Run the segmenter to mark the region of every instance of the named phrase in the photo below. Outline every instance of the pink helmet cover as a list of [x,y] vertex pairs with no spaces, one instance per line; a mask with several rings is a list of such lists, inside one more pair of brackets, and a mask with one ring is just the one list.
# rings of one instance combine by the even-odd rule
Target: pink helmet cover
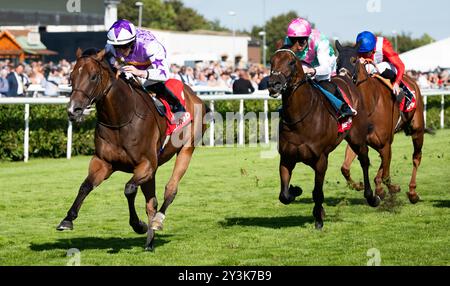
[[308,21],[302,18],[297,18],[293,20],[292,20],[290,24],[288,25],[287,34],[288,37],[309,37],[311,33],[312,30],[311,25]]

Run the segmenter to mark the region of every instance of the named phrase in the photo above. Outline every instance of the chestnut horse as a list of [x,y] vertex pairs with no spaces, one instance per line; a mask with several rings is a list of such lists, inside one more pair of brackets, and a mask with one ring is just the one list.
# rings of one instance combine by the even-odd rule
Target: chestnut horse
[[[403,79],[414,91],[416,98],[416,109],[411,112],[401,114],[399,106],[394,97],[390,88],[379,80],[369,75],[364,65],[358,59],[358,47],[342,47],[338,40],[336,46],[339,53],[337,62],[338,70],[341,74],[353,79],[353,80],[364,99],[366,111],[369,117],[369,121],[373,124],[374,128],[367,138],[367,143],[380,154],[381,162],[378,172],[375,178],[376,190],[376,194],[382,198],[386,195],[381,183],[386,185],[390,193],[396,193],[400,191],[400,186],[392,184],[390,174],[390,164],[392,155],[391,146],[393,142],[395,133],[403,129],[407,134],[412,136],[412,140],[414,148],[412,159],[413,163],[413,169],[409,187],[408,198],[412,204],[419,202],[419,196],[416,191],[416,177],[418,168],[421,162],[425,130],[424,125],[424,117],[423,113],[424,107],[420,89],[414,80],[405,75]],[[356,155],[348,145],[341,170],[349,185],[358,190],[362,188],[352,180],[350,173],[350,166]]]
[[364,195],[369,205],[375,207],[379,205],[381,199],[373,193],[370,184],[368,169],[370,164],[368,156],[368,148],[366,144],[366,138],[370,128],[362,99],[358,91],[347,77],[336,77],[332,80],[348,95],[358,113],[353,119],[353,126],[350,130],[339,134],[335,112],[330,103],[320,91],[312,86],[311,81],[304,73],[301,62],[291,49],[278,49],[272,57],[271,62],[271,71],[269,79],[269,92],[272,97],[282,96],[282,111],[279,130],[279,152],[281,156],[279,169],[281,184],[279,199],[283,204],[288,204],[295,200],[302,192],[301,188],[289,185],[293,170],[297,162],[301,162],[311,167],[315,172],[315,183],[313,193],[314,206],[313,213],[316,229],[323,229],[324,210],[322,206],[324,200],[323,185],[328,163],[328,155],[345,139],[357,153],[363,170],[365,187]]
[[[80,207],[88,194],[110,176],[114,171],[121,171],[133,174],[132,178],[126,183],[124,192],[128,202],[130,218],[129,223],[135,232],[139,234],[147,233],[146,250],[154,250],[154,230],[162,229],[165,212],[174,199],[178,189],[178,184],[186,171],[194,151],[195,144],[201,141],[202,136],[206,128],[202,121],[206,111],[204,104],[194,93],[190,87],[184,84],[184,92],[187,109],[194,117],[194,121],[172,136],[170,141],[166,142],[166,118],[158,113],[150,95],[141,89],[133,87],[121,77],[117,78],[115,73],[105,59],[105,50],[92,54],[84,53],[78,48],[76,63],[70,77],[73,86],[68,109],[68,116],[71,121],[81,121],[84,112],[94,103],[97,111],[97,122],[95,132],[95,153],[90,162],[88,176],[81,185],[77,196],[67,215],[58,226],[57,230],[64,230],[73,229],[73,220],[77,218]],[[155,191],[155,177],[157,168],[172,158],[177,153],[176,160],[171,178],[165,187],[164,201],[158,212]],[[139,185],[144,195],[148,220],[148,225],[138,219],[134,204]]]

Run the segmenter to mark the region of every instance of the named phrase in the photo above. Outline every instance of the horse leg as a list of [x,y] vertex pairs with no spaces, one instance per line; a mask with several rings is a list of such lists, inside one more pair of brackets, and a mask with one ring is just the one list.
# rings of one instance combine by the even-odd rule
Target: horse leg
[[383,171],[383,159],[380,150],[380,156],[382,161],[378,170],[377,174],[374,179],[375,187],[375,194],[379,196],[382,201],[384,199],[386,194],[383,188],[382,184],[383,180],[382,181]]
[[413,162],[413,169],[411,178],[409,186],[409,192],[407,192],[408,197],[411,203],[414,204],[418,202],[420,198],[416,191],[416,179],[418,167],[419,167],[421,162],[422,156],[422,148],[424,140],[424,132],[419,130],[419,131],[415,132],[412,134],[412,138],[414,149],[413,158],[412,156]]
[[322,155],[317,162],[314,167],[315,173],[315,183],[313,193],[313,199],[315,204],[313,210],[313,215],[315,219],[315,228],[319,230],[323,229],[323,220],[325,216],[325,212],[322,205],[324,201],[323,186],[325,176],[328,164],[328,159],[326,155]]
[[345,158],[341,168],[341,172],[345,179],[346,179],[348,187],[357,191],[361,191],[365,188],[364,187],[362,182],[356,183],[353,180],[350,173],[351,165],[354,160],[357,156],[355,152],[351,149],[349,145],[347,145],[345,153]]
[[146,160],[136,166],[134,170],[134,174],[132,178],[128,181],[125,187],[124,193],[126,197],[128,202],[129,212],[130,217],[129,222],[130,225],[136,233],[141,234],[146,233],[148,229],[147,224],[139,220],[135,207],[135,199],[137,192],[138,186],[143,184],[153,179],[156,166],[152,167],[150,161]]
[[396,193],[400,192],[400,186],[395,184],[392,184],[390,174],[390,166],[392,158],[392,148],[391,144],[386,144],[386,145],[380,152],[382,163],[381,161],[382,167],[382,182],[388,187],[389,193],[393,194]]
[[368,146],[365,144],[357,145],[350,142],[351,147],[358,155],[358,159],[362,168],[363,172],[364,182],[364,196],[366,199],[369,205],[373,207],[377,207],[380,203],[380,198],[378,195],[374,195],[370,185],[369,172],[368,170],[370,165],[370,161],[368,155]]
[[302,194],[302,190],[300,187],[296,186],[289,185],[292,174],[292,172],[295,167],[295,162],[292,161],[283,157],[280,159],[279,174],[280,172],[281,190],[279,196],[280,203],[287,205],[294,201],[296,197],[300,196]]
[[159,210],[153,218],[151,224],[151,228],[154,230],[163,230],[163,222],[165,218],[165,213],[168,207],[173,201],[177,193],[178,189],[178,185],[180,181],[184,175],[188,167],[194,151],[194,147],[184,146],[178,153],[172,175],[169,181],[165,187],[164,200],[163,204]]
[[67,211],[67,216],[63,219],[56,229],[60,231],[73,229],[73,222],[77,217],[81,206],[84,200],[93,189],[99,185],[106,179],[110,176],[113,171],[111,165],[95,156],[90,161],[88,176],[81,185],[77,196],[74,202],[68,212]]
[[[150,225],[153,218],[156,213],[157,205],[157,199],[155,195],[155,176],[150,181],[146,182],[141,185],[141,189],[144,195],[146,203],[146,211],[148,218],[148,225]],[[150,227],[147,232],[147,240],[145,246],[145,250],[150,251],[154,251],[154,230]]]

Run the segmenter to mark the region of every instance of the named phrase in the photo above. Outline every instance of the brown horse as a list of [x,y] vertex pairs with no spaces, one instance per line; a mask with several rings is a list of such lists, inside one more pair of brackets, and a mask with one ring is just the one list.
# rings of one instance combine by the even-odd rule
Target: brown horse
[[[369,117],[369,121],[374,125],[374,130],[367,136],[367,143],[380,154],[381,162],[378,172],[375,178],[376,190],[377,195],[383,198],[385,194],[382,183],[386,185],[390,193],[396,193],[400,191],[400,187],[391,183],[390,170],[390,165],[392,154],[391,147],[395,133],[403,129],[407,134],[411,135],[414,147],[413,160],[413,169],[409,188],[408,197],[411,203],[417,203],[419,200],[419,196],[416,192],[416,180],[417,170],[421,162],[422,152],[422,148],[424,140],[424,118],[423,114],[424,106],[420,90],[416,83],[412,79],[405,75],[404,80],[411,87],[415,93],[417,105],[416,109],[411,112],[402,114],[390,88],[379,80],[369,75],[364,65],[358,59],[358,47],[342,47],[338,41],[336,41],[336,46],[339,52],[339,56],[337,62],[339,71],[353,80],[364,99],[366,111]],[[351,148],[347,147],[345,158],[341,170],[349,185],[358,190],[362,188],[352,180],[350,173],[350,166],[356,155]]]
[[[135,232],[141,234],[147,233],[146,250],[153,250],[154,244],[154,230],[162,229],[165,212],[174,199],[177,192],[179,182],[188,168],[196,143],[200,142],[206,127],[202,121],[206,111],[205,106],[189,87],[185,85],[184,90],[187,109],[194,117],[194,121],[177,133],[173,134],[167,144],[162,150],[166,137],[166,119],[158,113],[150,95],[141,89],[132,87],[128,82],[121,78],[117,78],[115,73],[105,59],[105,50],[92,54],[83,54],[79,48],[77,54],[77,61],[70,76],[73,87],[68,109],[68,116],[71,121],[80,121],[86,109],[95,103],[97,112],[97,123],[95,133],[95,153],[90,162],[88,175],[82,184],[76,198],[67,215],[58,226],[58,230],[73,229],[73,220],[77,218],[82,202],[91,191],[109,177],[113,172],[118,171],[133,173],[132,177],[125,186],[124,192],[128,202],[130,216],[129,223]],[[155,177],[157,168],[172,158],[177,153],[176,160],[172,175],[165,188],[163,204],[157,213],[157,201],[155,193]],[[138,219],[134,204],[139,185],[144,195],[148,220],[148,225]]]
[[369,165],[368,150],[366,139],[370,127],[367,120],[367,116],[364,110],[364,105],[358,91],[348,78],[342,77],[336,77],[332,79],[345,93],[349,95],[358,114],[353,120],[353,126],[350,130],[340,134],[338,130],[336,115],[334,110],[329,102],[321,92],[312,86],[310,80],[305,74],[302,67],[302,63],[290,49],[281,49],[276,51],[271,60],[271,73],[269,79],[269,92],[272,97],[282,96],[282,112],[280,121],[279,140],[280,165],[279,169],[281,184],[279,199],[283,204],[288,204],[295,200],[302,192],[301,188],[289,185],[293,170],[297,162],[301,162],[311,167],[315,172],[315,184],[313,192],[315,225],[318,230],[323,228],[324,210],[322,206],[324,200],[323,183],[328,164],[328,155],[345,139],[357,153],[363,170],[365,187],[364,195],[369,205],[375,207],[379,205],[380,198],[374,195],[371,188],[368,172]]

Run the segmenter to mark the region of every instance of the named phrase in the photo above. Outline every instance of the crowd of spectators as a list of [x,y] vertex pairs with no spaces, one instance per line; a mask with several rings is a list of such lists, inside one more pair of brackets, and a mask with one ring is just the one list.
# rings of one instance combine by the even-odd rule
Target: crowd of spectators
[[[212,61],[208,62],[200,62],[190,66],[180,66],[173,63],[170,68],[170,77],[176,78],[193,87],[210,87],[225,90],[230,93],[241,94],[247,94],[252,93],[257,90],[262,90],[267,88],[267,80],[269,72],[268,68],[258,64],[252,64],[248,65],[240,64],[235,68],[223,62],[217,61]],[[9,60],[0,61],[0,96],[24,96],[28,87],[33,84],[42,86],[44,95],[49,96],[58,96],[58,86],[68,84],[69,75],[75,63],[64,60],[55,63],[51,62],[34,61],[29,63],[15,64]],[[422,89],[433,89],[450,88],[449,70],[437,70],[435,71],[426,73],[413,71],[408,71],[407,74],[416,80]]]
[[432,72],[427,72],[427,73],[415,71],[407,71],[407,74],[414,79],[415,79],[421,89],[445,89],[450,88],[450,83],[449,70],[441,70],[439,69]]

